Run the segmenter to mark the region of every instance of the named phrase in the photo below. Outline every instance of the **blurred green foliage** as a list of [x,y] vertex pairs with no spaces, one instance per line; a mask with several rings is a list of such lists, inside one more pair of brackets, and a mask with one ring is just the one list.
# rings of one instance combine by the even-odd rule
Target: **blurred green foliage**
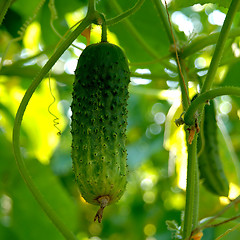
[[[54,118],[47,110],[53,100],[49,90],[48,79],[44,80],[32,98],[24,118],[21,133],[21,149],[28,169],[34,181],[52,207],[80,240],[97,240],[101,239],[116,240],[130,239],[163,240],[171,239],[172,233],[167,229],[166,220],[175,220],[179,225],[185,202],[186,152],[184,130],[175,126],[174,121],[182,112],[177,72],[169,41],[164,27],[152,1],[145,1],[140,10],[128,19],[131,25],[138,33],[142,40],[154,53],[147,51],[145,46],[137,40],[131,27],[124,21],[109,27],[109,40],[123,48],[130,62],[132,76],[130,88],[128,127],[128,153],[129,177],[126,193],[118,203],[106,208],[102,225],[92,221],[98,207],[89,205],[81,198],[74,180],[71,164],[70,110],[72,83],[74,78],[73,71],[81,51],[71,46],[57,62],[51,73],[51,85],[56,101],[51,107],[51,111],[60,119],[59,127],[63,134],[59,136],[53,122]],[[58,18],[53,21],[54,30],[51,26],[51,15],[47,0],[37,13],[36,17],[28,27],[23,39],[12,42],[7,51],[0,74],[0,239],[6,240],[47,239],[63,239],[31,195],[20,175],[14,160],[11,143],[12,128],[15,114],[23,95],[30,83],[56,47],[60,39],[56,31],[62,36],[75,23],[85,16],[87,5],[87,0],[60,0],[55,1]],[[210,22],[209,18],[215,10],[226,14],[228,1],[174,1],[168,6],[178,40],[179,47],[186,46],[198,36],[206,36],[213,32],[218,32],[222,26]],[[238,171],[240,152],[239,138],[240,134],[239,122],[240,112],[240,102],[238,98],[222,97],[217,99],[219,126],[219,141],[222,159],[226,173],[231,183],[230,197],[234,199],[240,192]],[[18,36],[18,31],[25,21],[31,17],[39,2],[28,0],[19,0],[13,2],[0,28],[0,59],[2,59],[10,41]],[[239,55],[240,50],[239,37],[228,40],[224,53],[224,63],[219,70],[215,81],[216,85],[231,85],[240,86],[239,77]],[[191,97],[196,93],[199,81],[203,81],[215,46],[209,46],[183,60],[189,84]],[[200,219],[212,216],[225,205],[228,199],[220,199],[200,187]],[[119,8],[111,1],[102,0],[97,2],[97,9],[105,14],[107,19],[117,15]],[[234,225],[226,225],[219,227],[204,230],[203,240],[214,239]],[[91,44],[100,40],[100,27],[92,26]],[[123,12],[135,4],[136,0],[123,0],[118,3]],[[85,47],[86,39],[80,35],[74,43],[80,47]],[[239,239],[239,229],[223,238]],[[237,210],[232,209],[223,216],[227,218],[234,215]],[[213,2],[205,5],[192,6],[194,3]],[[233,25],[239,27],[239,13]],[[165,60],[159,61],[155,60],[166,56]],[[211,3],[222,3],[219,6]]]

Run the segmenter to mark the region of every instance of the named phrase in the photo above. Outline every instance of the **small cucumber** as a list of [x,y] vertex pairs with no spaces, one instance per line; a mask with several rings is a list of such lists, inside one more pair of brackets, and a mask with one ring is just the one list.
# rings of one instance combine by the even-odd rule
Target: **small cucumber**
[[[220,159],[219,152],[217,137],[217,126],[215,114],[215,110],[214,101],[210,100],[210,105],[206,105],[204,110],[203,131],[204,143],[204,147],[198,159],[199,165],[200,175],[200,179],[203,179],[203,184],[207,190],[219,196],[228,196],[229,190],[229,184],[227,179],[224,173],[223,167]],[[200,137],[198,141],[201,139]]]
[[127,163],[126,165],[127,153],[125,145],[126,137],[127,113],[128,85],[130,81],[130,75],[128,63],[126,56],[118,46],[105,42],[101,42],[87,47],[82,53],[79,59],[75,73],[75,78],[72,96],[73,100],[71,105],[72,115],[71,129],[72,137],[72,159],[75,178],[80,190],[81,196],[89,203],[101,206],[94,220],[101,222],[104,207],[119,200],[123,194],[126,187]]

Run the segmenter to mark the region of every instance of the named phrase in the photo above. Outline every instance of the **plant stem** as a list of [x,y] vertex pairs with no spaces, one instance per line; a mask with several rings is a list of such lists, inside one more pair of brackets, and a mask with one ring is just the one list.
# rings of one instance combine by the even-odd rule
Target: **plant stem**
[[4,61],[6,58],[8,52],[12,44],[21,40],[22,38],[23,37],[19,37],[12,39],[9,41],[7,46],[2,55],[2,58],[0,60],[0,72],[3,66],[4,62]]
[[0,10],[1,8],[0,15],[0,25],[1,25],[4,18],[6,14],[9,7],[10,7],[14,0],[2,0],[0,3]]
[[135,94],[149,97],[159,99],[163,99],[161,95],[161,91],[164,86],[164,82],[162,89],[160,85],[161,90],[159,89],[160,90],[153,88],[155,89],[151,88],[147,88],[139,86],[131,86],[129,87],[129,91],[131,94]]
[[137,11],[138,11],[144,2],[146,0],[138,0],[136,4],[133,7],[126,11],[113,18],[106,20],[106,24],[109,25],[113,25],[117,23],[118,23],[128,17],[132,15]]
[[231,232],[235,231],[236,229],[240,227],[240,223],[238,223],[238,224],[233,227],[234,228],[229,229],[222,234],[216,238],[216,240],[220,240],[221,239]]
[[[139,33],[133,25],[129,19],[124,19],[123,24],[124,22],[125,27],[130,31],[133,36],[139,43],[147,53],[151,56],[155,58],[159,58],[159,57],[155,50],[151,48],[151,47],[144,39]],[[113,8],[119,13],[123,12],[120,6],[116,1],[117,0],[111,0],[110,2],[109,0],[109,5]]]
[[[196,228],[198,226],[199,214],[199,175],[197,153],[197,146],[195,150],[196,152],[196,157],[195,174],[195,179],[194,196],[194,203],[193,207],[194,205],[193,212],[193,220],[192,229]],[[196,139],[198,136],[197,134]]]
[[181,63],[181,62],[178,55],[176,40],[171,23],[170,15],[169,14],[166,1],[165,2],[165,8],[163,5],[161,1],[159,0],[153,0],[154,3],[157,10],[162,21],[168,36],[170,43],[174,45],[175,53],[175,58],[177,62],[179,77],[180,77],[179,82],[181,88],[183,103],[183,108],[184,110],[188,108],[188,106],[190,103],[189,97],[187,84],[185,81],[182,70]]
[[[124,21],[122,22],[124,25],[136,40],[149,55],[156,59],[160,59],[160,57],[157,53],[156,50],[151,47],[145,40],[133,25],[131,21],[128,19],[124,19]],[[122,11],[121,7],[119,5],[116,1],[117,0],[115,0],[107,1],[111,8],[115,9],[117,13],[121,13]],[[173,71],[175,71],[176,67],[172,64],[168,62],[165,62],[161,64],[163,65],[164,64],[167,68]]]
[[165,1],[165,3],[167,15],[168,20],[170,29],[170,31],[172,38],[175,50],[175,57],[177,62],[179,73],[179,81],[181,89],[182,97],[182,99],[183,109],[186,110],[190,104],[189,94],[188,89],[188,84],[186,80],[186,75],[185,73],[185,78],[182,71],[182,65],[183,67],[182,60],[179,58],[178,53],[177,46],[175,38],[173,33],[171,21],[167,6],[166,0]]
[[131,72],[131,77],[141,78],[153,80],[153,81],[156,80],[165,80],[165,81],[169,80],[174,81],[178,81],[178,78],[177,77],[173,78],[169,78],[169,75],[168,74],[163,72],[156,74],[140,74],[135,72]]
[[205,223],[201,223],[199,227],[195,228],[192,232],[192,234],[193,234],[199,231],[209,227],[212,222],[217,219],[233,206],[239,204],[240,202],[240,196],[239,196],[236,198],[230,203],[226,206],[214,216],[210,218],[205,221],[203,222]]
[[[222,59],[219,65],[219,67],[226,65],[228,65],[230,67],[232,67],[230,66],[236,63],[239,63],[240,61],[240,57],[232,57],[230,58]],[[193,69],[188,71],[190,72],[188,72],[190,76],[196,74],[196,72],[198,72],[207,71],[208,69],[208,67],[206,67],[199,69]]]
[[215,50],[210,64],[207,76],[203,84],[201,91],[201,93],[205,92],[210,89],[214,80],[215,75],[221,59],[224,48],[224,46],[228,37],[228,34],[233,21],[234,17],[238,10],[240,4],[240,0],[232,0],[232,1],[227,14],[222,28],[219,36]]
[[47,215],[55,225],[65,238],[71,240],[76,239],[73,234],[58,217],[49,205],[45,200],[31,178],[23,160],[21,155],[20,146],[20,129],[24,113],[31,97],[35,90],[42,80],[60,57],[64,52],[78,36],[92,21],[94,18],[94,14],[88,14],[86,18],[82,22],[66,39],[65,41],[60,44],[59,48],[55,51],[53,55],[44,66],[36,77],[35,79],[27,90],[21,102],[17,112],[14,124],[13,133],[13,146],[16,162],[20,172],[23,178],[33,195]]
[[[188,107],[190,103],[189,95],[188,84],[187,77],[184,70],[183,72],[182,69],[185,70],[181,67],[183,66],[182,62],[183,60],[177,57],[177,61],[179,68],[178,66],[179,74],[179,84],[181,89],[182,99],[183,110],[185,111]],[[177,53],[176,56],[178,56]]]
[[221,222],[214,224],[206,226],[206,228],[209,228],[216,227],[229,222],[231,221],[235,221],[233,220],[240,218],[240,214],[237,215],[228,219],[224,220]]
[[49,53],[53,51],[52,50],[54,47],[54,45],[53,45],[46,47],[44,50],[37,53],[33,55],[29,56],[25,58],[21,58],[15,61],[10,65],[6,65],[5,67],[10,66],[21,66],[26,63],[31,61],[32,60],[36,59],[44,54],[49,55],[47,54],[51,54]]
[[[165,7],[163,5],[161,0],[152,0],[155,6],[159,16],[160,17],[165,29],[169,39],[170,44],[173,44],[174,43],[172,35],[175,35],[174,36],[174,38],[177,39],[176,36],[175,32],[172,30],[170,24],[169,25],[168,15],[167,15]],[[173,34],[172,33],[173,31]]]
[[205,103],[209,100],[219,96],[226,95],[232,95],[239,96],[240,98],[240,88],[238,87],[221,87],[223,88],[218,88],[211,90],[208,91],[199,95],[191,104],[184,115],[184,121],[186,125],[190,126],[194,124],[195,122],[195,114],[200,105]]
[[[23,78],[25,82],[29,81],[30,78],[31,82],[34,77],[38,74],[41,69],[42,68],[37,65],[27,66],[23,66],[13,63],[15,64],[9,65],[3,66],[3,67],[0,71],[0,75],[11,76],[17,76]],[[52,73],[51,76],[57,80],[57,81],[70,85],[73,83],[73,75],[65,73],[61,74],[56,74]],[[8,80],[11,81],[12,79]]]
[[[158,59],[155,59],[150,61],[142,62],[130,62],[129,65],[132,66],[139,66],[150,65],[154,64],[161,63],[165,60],[169,60],[172,56],[172,54],[169,54],[165,56]],[[178,68],[175,68],[175,72],[177,69]]]
[[102,22],[101,24],[102,28],[101,42],[107,42],[107,27],[105,18],[103,14],[100,14],[100,15]]
[[198,218],[198,196],[194,195],[198,192],[195,191],[195,187],[199,188],[198,184],[196,187],[196,181],[197,175],[196,177],[197,161],[197,136],[195,136],[193,141],[192,144],[188,144],[188,157],[187,176],[187,180],[186,197],[186,201],[184,217],[183,234],[183,239],[188,239],[191,234],[192,230],[192,229],[196,224],[198,220],[199,219],[193,219],[193,217]]
[[[185,46],[183,46],[180,52],[181,57],[184,58],[185,58],[203,49],[208,46],[215,44],[219,38],[220,33],[218,31],[217,33],[213,33],[209,35],[205,36],[200,36],[194,39],[192,42]],[[234,38],[240,36],[240,29],[239,27],[237,28],[231,29],[229,32],[228,38]]]
[[[23,82],[24,80],[26,83],[29,79],[33,79],[39,72],[41,69],[40,67],[36,65],[26,66],[22,66],[18,64],[18,62],[15,63],[11,65],[8,65],[4,66],[0,71],[0,75],[11,76],[18,76],[24,78]],[[159,84],[161,84],[161,88],[164,84],[165,88],[168,86],[166,82],[168,80],[174,81],[178,81],[178,77],[169,78],[169,76],[167,73],[163,72],[156,74],[140,74],[135,72],[131,72],[131,77],[147,79],[154,81],[160,81]],[[65,73],[61,74],[56,74],[52,73],[51,76],[61,83],[64,83],[68,85],[72,85],[73,81],[73,74],[69,74]]]
[[96,11],[95,4],[95,0],[88,0],[88,13],[90,13],[90,14]]

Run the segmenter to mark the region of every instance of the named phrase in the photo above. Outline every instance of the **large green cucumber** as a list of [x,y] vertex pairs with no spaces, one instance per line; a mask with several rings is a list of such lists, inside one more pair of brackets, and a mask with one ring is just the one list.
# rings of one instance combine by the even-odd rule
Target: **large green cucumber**
[[101,206],[95,218],[101,223],[102,213],[105,206],[113,203],[119,200],[123,194],[126,186],[127,181],[126,177],[127,171],[127,153],[125,145],[126,137],[127,113],[128,85],[130,81],[130,75],[128,63],[124,53],[118,46],[105,42],[101,42],[87,47],[82,53],[79,59],[75,73],[75,78],[72,96],[73,100],[71,105],[72,115],[71,129],[72,137],[72,159],[75,178],[80,190],[81,196],[89,203]]
[[210,100],[210,105],[206,105],[204,110],[203,131],[204,143],[204,147],[198,159],[199,165],[200,175],[200,179],[203,179],[203,184],[207,190],[219,196],[228,196],[229,190],[229,184],[224,172],[223,168],[219,154],[218,142],[217,137],[217,126],[215,114],[215,110],[214,101]]

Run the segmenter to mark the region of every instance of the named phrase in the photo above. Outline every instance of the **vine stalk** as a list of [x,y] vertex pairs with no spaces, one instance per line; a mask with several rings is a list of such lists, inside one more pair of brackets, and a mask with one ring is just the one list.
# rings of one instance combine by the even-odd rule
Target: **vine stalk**
[[[157,0],[153,0],[154,6],[155,4],[156,9],[158,12],[159,17],[160,17],[165,29],[168,36],[168,37],[170,44],[171,44],[175,43],[173,41],[174,38],[176,39],[176,37],[175,33],[172,34],[173,31],[170,24],[167,13],[165,10],[165,8],[162,2],[163,1]],[[167,5],[166,6],[167,8]],[[174,34],[174,37],[173,36]]]
[[140,8],[143,4],[145,0],[138,0],[136,4],[133,7],[126,11],[118,15],[118,16],[111,19],[108,19],[106,22],[107,25],[113,25],[121,21],[127,17],[128,17],[133,14],[140,9]]
[[188,144],[188,154],[187,175],[187,181],[186,196],[186,200],[184,217],[183,230],[182,235],[183,233],[183,239],[188,239],[188,238],[191,234],[192,229],[196,227],[198,222],[198,207],[199,200],[198,202],[198,197],[199,179],[197,182],[196,179],[198,176],[197,170],[198,165],[197,158],[197,137],[195,134],[192,144]]
[[0,25],[1,25],[4,18],[7,12],[7,11],[13,2],[13,0],[2,0],[0,3],[0,10],[1,8],[0,15]]
[[95,12],[96,11],[95,4],[95,0],[88,0],[88,14],[91,14]]
[[[211,87],[214,80],[215,75],[223,53],[224,48],[233,19],[238,9],[240,2],[240,0],[232,0],[225,20],[217,42],[213,57],[211,61],[208,73],[206,78],[201,89],[202,96],[197,97],[196,102],[194,100],[189,107],[184,117],[185,123],[190,126],[194,126],[196,117],[198,116],[194,116],[195,112],[197,112],[192,109],[197,110],[198,105],[200,108],[200,113],[202,113],[204,104],[199,105],[198,103],[204,99],[208,100],[211,95],[212,99],[214,96],[214,90],[210,91],[209,90]],[[197,174],[194,170],[197,166],[197,149],[196,145],[197,141],[196,133],[192,144],[188,144],[188,159],[187,180],[186,201],[184,221],[183,232],[183,239],[190,239],[192,230],[196,227],[197,222],[196,219],[193,219],[194,215],[196,212],[198,202],[194,200],[194,193],[196,193],[194,190],[194,174]],[[215,95],[220,93],[222,89],[215,91]],[[227,95],[231,94],[228,90]],[[207,99],[205,98],[207,95]]]
[[101,42],[107,42],[107,27],[105,18],[103,14],[100,14],[101,22],[102,20],[101,26],[102,24],[102,29]]
[[180,79],[180,83],[182,95],[183,107],[184,111],[190,105],[190,101],[189,96],[187,83],[185,82],[185,78],[184,78],[181,65],[180,60],[178,55],[177,46],[173,32],[172,27],[172,26],[169,13],[168,11],[167,4],[166,0],[165,1],[166,10],[167,14],[167,18],[169,23],[170,28],[170,32],[172,36],[172,40],[174,45],[175,53],[175,58],[177,62],[179,73]]
[[210,89],[214,80],[215,75],[221,59],[224,50],[224,46],[227,40],[228,36],[234,17],[236,14],[239,8],[240,4],[240,0],[232,0],[232,1],[227,14],[223,25],[218,39],[214,53],[210,64],[207,76],[203,84],[201,91],[201,93],[205,92]]
[[208,91],[199,95],[191,104],[184,115],[184,120],[185,124],[189,125],[189,126],[193,125],[195,120],[194,120],[196,116],[195,117],[196,112],[201,105],[205,103],[209,100],[219,96],[228,95],[240,96],[240,88],[238,87],[220,87],[222,88],[218,88],[211,90]]
[[26,167],[21,155],[20,146],[20,129],[24,113],[27,106],[32,95],[42,80],[64,52],[70,45],[87,26],[91,23],[95,16],[94,14],[88,14],[86,18],[82,22],[66,39],[65,41],[61,43],[59,47],[54,53],[38,74],[35,79],[27,90],[21,102],[16,115],[13,130],[13,145],[14,153],[17,165],[22,176],[25,182],[35,198],[41,207],[54,224],[66,239],[72,240],[76,239],[73,233],[66,227],[64,222],[59,218],[46,201],[38,189],[35,185]]
[[[72,232],[68,228],[65,224],[56,214],[44,198],[41,193],[35,185],[27,169],[23,159],[21,155],[20,144],[20,130],[23,117],[27,106],[34,92],[41,82],[42,80],[50,70],[64,52],[81,33],[92,23],[98,22],[99,18],[102,18],[100,13],[96,11],[95,6],[95,0],[88,0],[88,11],[86,16],[81,22],[75,30],[64,39],[65,40],[60,42],[58,47],[51,57],[38,74],[27,90],[21,102],[16,115],[14,123],[13,132],[13,148],[16,161],[20,173],[26,184],[33,195],[39,204],[41,208],[45,211],[46,215],[50,218],[53,223],[66,239],[72,240],[76,240],[76,238]],[[103,29],[103,35],[102,35],[104,42],[106,39],[106,23],[104,17],[102,25]],[[136,10],[132,9],[133,10],[121,16],[121,18],[115,17],[119,21],[127,17],[131,13]],[[145,1],[139,0],[139,4]],[[139,8],[141,4],[138,5]]]
[[[186,200],[185,207],[184,220],[182,224],[182,231],[183,239],[188,239],[191,235],[192,228],[196,227],[198,223],[199,199],[199,176],[198,172],[197,151],[197,137],[195,134],[192,144],[188,143],[187,149],[188,149],[187,177]],[[165,3],[166,9],[166,13],[163,12],[163,8],[158,1],[154,1],[157,8],[160,14],[163,19],[164,25],[170,39],[170,43],[174,43],[175,52],[175,56],[177,63],[179,71],[179,81],[181,89],[183,109],[185,110],[189,108],[190,102],[187,81],[185,81],[186,74],[184,77],[185,72],[181,70],[185,70],[182,67],[183,63],[178,54],[177,47],[167,7],[166,0]],[[187,137],[189,134],[187,129],[185,130]],[[167,21],[169,25],[166,24]]]

